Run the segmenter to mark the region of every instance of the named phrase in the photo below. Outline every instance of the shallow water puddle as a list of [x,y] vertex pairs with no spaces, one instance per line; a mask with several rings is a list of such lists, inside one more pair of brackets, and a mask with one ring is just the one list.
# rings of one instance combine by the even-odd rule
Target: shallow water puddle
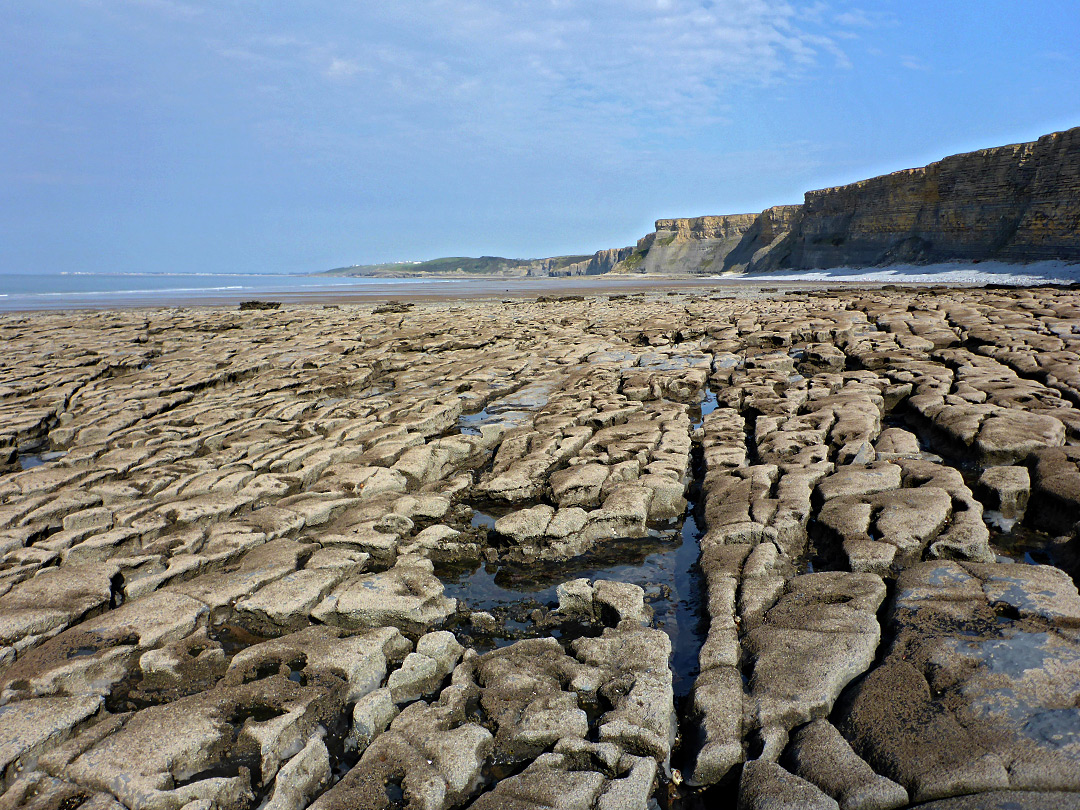
[[1035,565],[1049,565],[1063,570],[1077,581],[1080,569],[1077,551],[1070,548],[1068,542],[1059,542],[1048,534],[1020,524],[1013,523],[1008,531],[1003,531],[991,519],[987,521],[991,532],[990,545],[998,557],[998,562],[1007,561]]
[[718,406],[718,401],[717,394],[710,388],[706,387],[704,391],[705,397],[698,405],[699,416],[692,422],[692,428],[696,430],[703,426],[704,417],[715,411]]
[[636,365],[641,368],[662,371],[681,371],[696,367],[708,370],[712,364],[711,356],[698,353],[686,354],[675,354],[655,352],[648,352],[641,355],[637,360]]
[[498,629],[490,634],[497,646],[523,636],[561,635],[545,627],[530,626],[525,616],[537,607],[557,608],[558,603],[557,588],[559,584],[577,578],[626,582],[638,585],[644,590],[646,604],[654,610],[652,625],[668,634],[673,646],[672,666],[676,696],[688,695],[697,671],[697,657],[704,639],[701,598],[697,569],[699,529],[692,515],[685,520],[680,531],[671,532],[667,540],[648,538],[616,540],[572,560],[556,563],[540,562],[527,565],[482,565],[473,570],[442,575],[446,596],[461,600],[473,611],[509,611],[505,637]]
[[529,422],[537,412],[546,405],[552,392],[557,384],[557,380],[542,380],[527,385],[507,395],[494,400],[481,410],[473,413],[462,414],[457,421],[458,430],[465,435],[480,435],[482,426],[499,424],[509,429]]
[[56,451],[54,452],[46,452],[38,454],[26,454],[18,456],[18,462],[22,470],[28,470],[59,459],[67,455],[66,451]]

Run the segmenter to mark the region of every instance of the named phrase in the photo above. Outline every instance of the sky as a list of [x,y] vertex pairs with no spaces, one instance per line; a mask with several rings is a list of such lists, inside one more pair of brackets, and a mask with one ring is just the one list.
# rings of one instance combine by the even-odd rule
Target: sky
[[0,273],[109,272],[313,272],[346,265],[461,255],[528,258],[585,253],[633,244],[660,218],[760,211],[767,206],[801,202],[803,192],[920,165],[953,153],[1023,141],[1080,124],[1080,4],[1075,0],[934,0],[305,0],[44,0],[0,5]]

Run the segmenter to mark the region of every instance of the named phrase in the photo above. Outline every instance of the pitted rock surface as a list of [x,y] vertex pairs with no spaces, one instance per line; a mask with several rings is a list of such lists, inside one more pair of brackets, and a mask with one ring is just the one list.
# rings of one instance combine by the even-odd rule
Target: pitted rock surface
[[[681,293],[504,303],[481,301],[229,311],[207,308],[0,315],[0,808],[237,808],[544,808],[835,807],[857,809],[1072,806],[1080,788],[1080,594],[1080,293],[1046,289],[852,289],[727,296]],[[712,239],[741,239],[755,223],[701,223]]]

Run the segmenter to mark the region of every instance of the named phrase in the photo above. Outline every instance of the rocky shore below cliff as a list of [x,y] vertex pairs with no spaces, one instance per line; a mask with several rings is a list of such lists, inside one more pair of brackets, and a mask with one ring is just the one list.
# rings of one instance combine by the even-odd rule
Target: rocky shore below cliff
[[524,300],[0,314],[0,810],[451,808],[638,810],[690,808],[1080,808],[1080,292],[1072,288],[954,289],[950,287],[782,291],[765,298],[679,290]]

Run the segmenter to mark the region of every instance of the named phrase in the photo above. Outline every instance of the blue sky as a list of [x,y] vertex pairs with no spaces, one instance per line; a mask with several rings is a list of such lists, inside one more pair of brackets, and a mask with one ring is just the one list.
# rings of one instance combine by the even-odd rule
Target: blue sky
[[1080,124],[1080,4],[1075,0],[949,2],[812,0],[384,0],[284,2],[280,0],[38,0],[4,3],[0,16],[0,272],[308,272],[349,264],[455,255],[549,256],[631,244],[662,217],[745,212],[802,200],[802,192],[917,165],[960,151],[1021,141]]

